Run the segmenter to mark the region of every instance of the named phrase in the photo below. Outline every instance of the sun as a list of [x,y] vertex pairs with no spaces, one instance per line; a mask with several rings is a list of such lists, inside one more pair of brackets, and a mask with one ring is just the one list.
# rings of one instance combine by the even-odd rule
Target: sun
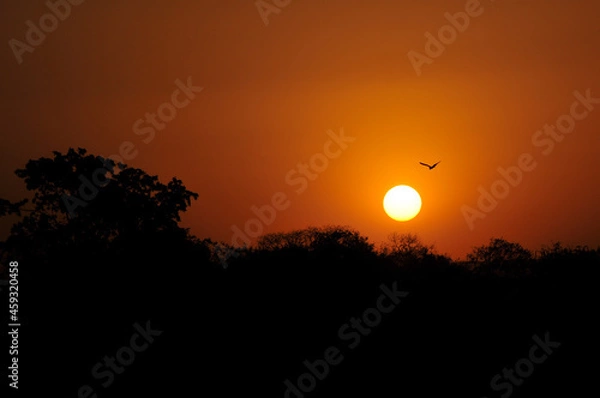
[[383,207],[388,216],[397,221],[408,221],[417,216],[420,211],[422,204],[421,198],[418,192],[410,186],[404,185],[400,185],[392,188],[387,192],[383,200]]

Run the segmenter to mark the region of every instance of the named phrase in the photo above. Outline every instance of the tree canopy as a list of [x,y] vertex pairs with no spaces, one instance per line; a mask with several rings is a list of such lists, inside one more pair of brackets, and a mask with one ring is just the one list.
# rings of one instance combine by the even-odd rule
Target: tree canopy
[[[27,190],[32,191],[31,208],[23,218],[12,227],[6,247],[37,253],[42,256],[54,251],[62,251],[68,248],[85,246],[94,252],[103,252],[129,239],[158,234],[182,237],[187,236],[187,230],[179,227],[180,213],[185,212],[192,200],[198,198],[198,194],[186,189],[181,180],[173,178],[166,184],[161,183],[157,176],[150,175],[140,169],[128,167],[124,164],[115,164],[112,160],[89,154],[82,147],[77,150],[70,148],[66,154],[54,151],[52,159],[44,157],[28,161],[25,168],[16,170],[15,174],[25,182]],[[0,216],[20,213],[29,200],[24,199],[14,203],[0,198]]]

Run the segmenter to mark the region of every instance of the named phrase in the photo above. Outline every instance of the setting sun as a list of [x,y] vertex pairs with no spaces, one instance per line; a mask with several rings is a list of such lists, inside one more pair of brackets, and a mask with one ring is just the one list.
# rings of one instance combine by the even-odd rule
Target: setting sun
[[421,198],[417,191],[411,187],[406,185],[401,185],[391,188],[386,194],[383,201],[383,207],[388,216],[397,221],[408,221],[414,218],[420,211],[422,203]]

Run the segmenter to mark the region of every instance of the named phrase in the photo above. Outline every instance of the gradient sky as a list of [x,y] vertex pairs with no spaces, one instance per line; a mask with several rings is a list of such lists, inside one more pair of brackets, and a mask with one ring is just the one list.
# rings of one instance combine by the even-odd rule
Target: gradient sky
[[[128,164],[156,175],[165,183],[175,175],[200,196],[183,218],[183,225],[198,237],[231,242],[233,224],[242,227],[253,215],[250,207],[268,204],[275,193],[283,191],[291,202],[263,232],[274,232],[328,224],[349,225],[379,244],[392,232],[415,233],[442,252],[458,258],[494,237],[504,237],[534,250],[557,239],[568,244],[600,245],[600,195],[597,160],[600,144],[600,103],[546,156],[532,142],[535,133],[569,112],[576,90],[600,99],[600,3],[595,0],[481,0],[481,11],[432,63],[423,65],[419,77],[407,55],[411,50],[425,54],[426,31],[436,36],[440,28],[448,23],[443,14],[464,11],[467,1],[293,0],[265,25],[253,1],[154,0],[88,1],[73,7],[69,16],[30,53],[23,53],[21,65],[7,43],[0,53],[2,102],[0,110],[5,126],[0,138],[0,197],[15,200],[28,196],[22,181],[13,174],[30,159],[53,156],[50,151],[82,146],[95,155],[116,155],[122,142],[131,141],[139,152]],[[477,207],[479,185],[488,189],[500,177],[497,168],[514,166],[522,153],[531,153],[537,164],[484,219],[478,219],[471,230],[461,210],[464,205]],[[188,80],[204,89],[146,144],[133,130],[133,123],[169,100],[178,80]],[[286,174],[324,149],[330,131],[356,138],[300,195],[286,180]],[[0,7],[0,37],[25,41],[27,19],[39,26],[39,18],[49,11],[44,1],[32,2],[4,2]],[[383,212],[382,201],[387,190],[398,184],[408,184],[420,192],[424,204],[418,217],[406,223],[395,222]],[[419,161],[432,162],[443,161],[433,172],[418,165]],[[0,219],[3,239],[15,217]]]

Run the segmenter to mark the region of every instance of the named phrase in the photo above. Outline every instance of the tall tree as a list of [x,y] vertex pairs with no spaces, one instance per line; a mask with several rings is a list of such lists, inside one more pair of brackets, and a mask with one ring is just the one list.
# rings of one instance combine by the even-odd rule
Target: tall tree
[[[77,150],[70,148],[65,155],[54,150],[52,159],[44,157],[29,161],[23,169],[16,170],[15,174],[25,182],[27,190],[32,191],[31,207],[22,220],[13,226],[6,244],[7,248],[42,257],[58,252],[78,248],[87,248],[90,254],[101,253],[144,237],[160,235],[179,239],[187,237],[188,231],[178,226],[180,215],[199,195],[186,189],[181,180],[174,178],[165,185],[159,181],[157,176],[152,176],[140,169],[127,167],[123,164],[115,164],[112,160],[88,154],[82,147]],[[28,200],[13,203],[0,198],[0,216],[20,212]]]

